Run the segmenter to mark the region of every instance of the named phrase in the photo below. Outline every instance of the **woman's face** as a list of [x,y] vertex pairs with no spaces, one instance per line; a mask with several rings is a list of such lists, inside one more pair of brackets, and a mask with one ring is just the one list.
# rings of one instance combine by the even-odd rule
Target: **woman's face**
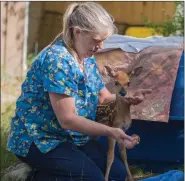
[[107,37],[108,39],[108,32],[94,35],[96,34],[85,33],[85,32],[78,29],[74,30],[75,41],[74,43],[75,45],[75,49],[77,53],[80,58],[85,58],[90,57],[95,54],[98,50],[103,48],[103,42]]

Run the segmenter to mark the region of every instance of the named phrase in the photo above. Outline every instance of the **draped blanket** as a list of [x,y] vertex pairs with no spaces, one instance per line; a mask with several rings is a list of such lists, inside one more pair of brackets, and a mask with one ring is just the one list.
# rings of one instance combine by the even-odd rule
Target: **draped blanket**
[[[135,69],[140,70],[133,73],[130,80],[131,82],[129,88],[132,89],[139,89],[141,88],[148,89],[148,88],[153,90],[151,94],[147,95],[145,100],[140,104],[136,106],[131,106],[131,115],[132,119],[141,120],[155,121],[162,122],[168,122],[169,118],[170,105],[175,82],[180,59],[182,52],[182,48],[166,47],[155,46],[151,46],[144,49],[137,53],[130,52],[126,52],[121,49],[113,49],[99,54],[99,59],[102,59],[102,64],[111,66],[115,70],[122,70],[128,72],[133,72]],[[114,80],[111,78],[104,75],[100,70],[106,86],[113,94],[115,90]]]

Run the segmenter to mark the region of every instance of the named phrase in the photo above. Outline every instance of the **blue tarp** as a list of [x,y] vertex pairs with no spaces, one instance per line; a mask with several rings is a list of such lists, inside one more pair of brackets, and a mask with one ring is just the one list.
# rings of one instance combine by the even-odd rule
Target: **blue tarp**
[[148,178],[147,179],[139,180],[142,181],[183,181],[184,179],[184,173],[181,171],[176,170],[172,170],[170,171],[165,173],[157,176]]
[[176,80],[172,97],[171,105],[170,110],[170,115],[169,119],[172,120],[184,120],[184,53],[183,51],[179,65],[179,69],[178,70]]
[[134,148],[130,150],[128,150],[128,158],[132,160],[152,161],[165,162],[170,163],[168,162],[183,164],[184,160],[184,122],[182,121],[171,120],[167,123],[154,122],[138,120],[133,120],[133,122],[131,128],[126,132],[130,135],[134,134],[134,133],[139,135],[141,139],[141,141],[139,145],[138,145]]

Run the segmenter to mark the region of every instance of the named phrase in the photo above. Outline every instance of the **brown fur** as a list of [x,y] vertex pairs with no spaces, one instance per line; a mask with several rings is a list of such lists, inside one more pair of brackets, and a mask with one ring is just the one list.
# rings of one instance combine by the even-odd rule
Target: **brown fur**
[[[116,89],[116,101],[103,105],[98,105],[97,110],[96,121],[109,126],[113,127],[122,128],[126,130],[130,127],[132,120],[131,121],[130,109],[130,105],[129,105],[123,101],[122,100],[123,97],[118,94],[118,93],[123,86],[126,90],[129,82],[130,75],[128,73],[121,71],[115,72],[111,67],[107,66],[109,64],[106,62],[110,62],[114,64],[114,60],[119,61],[113,58],[118,57],[120,61],[121,59],[121,54],[120,50],[115,50],[114,53],[106,52],[98,54],[98,52],[95,56],[97,63],[99,67],[100,73],[103,73],[105,67],[110,77],[114,78],[114,79],[119,83],[115,85]],[[107,159],[107,164],[105,176],[105,180],[108,181],[108,180],[110,169],[114,159],[114,153],[116,140],[112,138],[108,138],[109,150],[108,148]],[[133,177],[132,176],[128,165],[127,158],[126,149],[124,148],[120,148],[121,157],[123,162],[124,162],[127,172],[127,181],[133,181]],[[138,136],[138,142],[140,138]],[[134,135],[132,136],[136,136],[138,135]]]

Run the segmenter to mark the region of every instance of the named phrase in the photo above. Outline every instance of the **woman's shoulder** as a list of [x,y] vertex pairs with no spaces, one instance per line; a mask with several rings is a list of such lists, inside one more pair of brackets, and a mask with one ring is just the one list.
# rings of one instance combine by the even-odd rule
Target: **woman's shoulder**
[[42,50],[41,51],[36,57],[35,59],[40,60],[39,62],[42,64],[47,62],[47,61],[55,63],[53,62],[59,62],[57,61],[61,60],[65,62],[65,60],[73,59],[72,55],[70,54],[63,41],[64,40],[56,40],[56,41],[51,44],[50,44]]
[[46,57],[46,56],[49,57],[58,57],[56,56],[62,57],[63,54],[63,57],[69,57],[70,55],[70,54],[63,41],[64,40],[56,40],[56,41],[51,44],[50,44],[41,50],[40,53],[35,57],[38,59],[42,59]]
[[49,45],[49,51],[57,55],[61,54],[62,53],[67,56],[71,55],[70,54],[63,40],[61,39],[59,39],[53,42],[53,43]]

